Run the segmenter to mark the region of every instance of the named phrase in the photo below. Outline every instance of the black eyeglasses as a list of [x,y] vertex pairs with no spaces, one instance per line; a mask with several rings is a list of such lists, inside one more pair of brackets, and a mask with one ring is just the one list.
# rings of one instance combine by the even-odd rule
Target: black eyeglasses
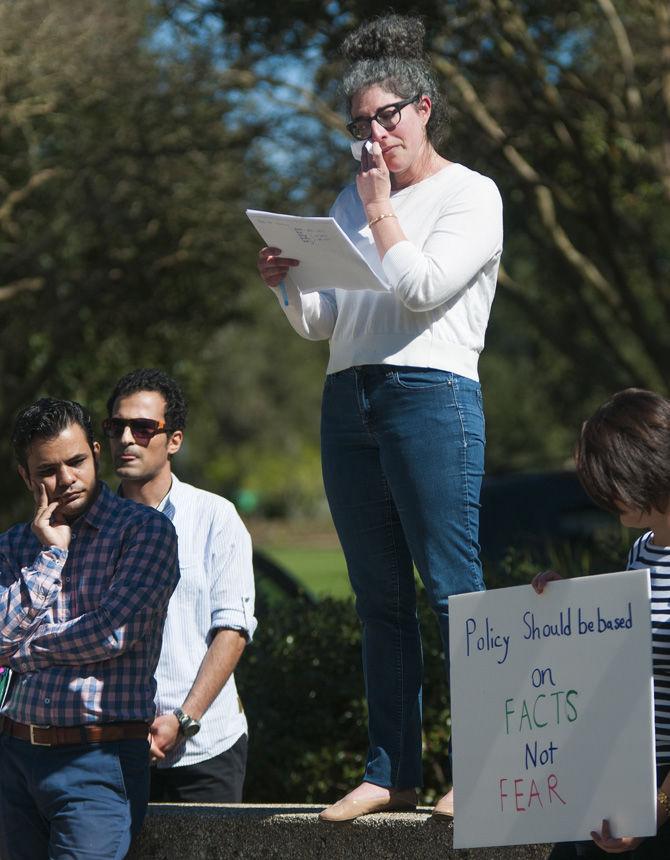
[[141,418],[134,419],[112,418],[108,418],[103,421],[102,428],[105,435],[110,438],[119,439],[123,434],[126,427],[129,427],[132,435],[136,443],[143,447],[147,447],[154,436],[161,433],[167,433],[165,421]]
[[373,121],[378,122],[381,126],[387,130],[392,130],[399,123],[401,116],[401,110],[410,104],[416,102],[422,97],[420,93],[413,97],[388,105],[381,107],[372,117],[356,117],[346,126],[347,130],[358,140],[364,140],[370,137],[372,129],[371,125]]

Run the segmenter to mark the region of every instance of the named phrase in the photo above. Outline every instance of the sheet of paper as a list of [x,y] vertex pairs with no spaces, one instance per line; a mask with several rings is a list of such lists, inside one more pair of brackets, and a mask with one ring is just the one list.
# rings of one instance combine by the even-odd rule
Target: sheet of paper
[[300,265],[291,269],[286,280],[291,282],[303,293],[336,288],[347,290],[360,290],[365,289],[387,292],[390,288],[372,268],[332,217],[300,217],[248,209],[246,213],[268,247],[280,248],[283,256],[299,260]]
[[647,836],[656,832],[656,807],[652,659],[649,570],[636,570],[551,582],[541,596],[528,585],[454,596],[449,598],[454,809],[454,848],[584,840],[608,818],[615,836]]

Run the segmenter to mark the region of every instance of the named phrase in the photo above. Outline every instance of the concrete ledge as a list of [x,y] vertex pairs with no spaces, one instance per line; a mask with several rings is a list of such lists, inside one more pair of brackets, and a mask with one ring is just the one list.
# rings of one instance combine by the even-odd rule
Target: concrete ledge
[[150,804],[143,830],[128,856],[128,860],[264,860],[312,860],[317,857],[332,860],[398,860],[404,858],[415,860],[503,860],[546,860],[550,851],[549,845],[528,845],[499,848],[456,850],[452,848],[452,824],[432,820],[429,808],[421,808],[415,813],[392,813],[369,815],[347,824],[329,825],[318,821],[317,815],[323,807],[307,805],[222,805]]

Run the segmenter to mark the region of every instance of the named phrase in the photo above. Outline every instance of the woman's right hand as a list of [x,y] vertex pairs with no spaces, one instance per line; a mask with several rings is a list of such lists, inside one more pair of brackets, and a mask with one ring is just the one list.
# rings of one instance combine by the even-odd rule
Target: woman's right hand
[[294,259],[281,257],[281,249],[270,247],[263,247],[259,253],[257,264],[260,275],[267,286],[272,288],[276,288],[284,278],[291,267],[299,265],[299,261]]
[[532,580],[531,584],[536,593],[541,594],[548,583],[552,581],[557,581],[563,578],[557,572],[550,570],[546,570],[536,575]]

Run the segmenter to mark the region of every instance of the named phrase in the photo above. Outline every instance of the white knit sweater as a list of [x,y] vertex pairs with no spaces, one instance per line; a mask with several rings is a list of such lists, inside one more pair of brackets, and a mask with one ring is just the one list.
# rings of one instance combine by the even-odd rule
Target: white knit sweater
[[304,294],[287,284],[289,305],[285,307],[278,289],[278,300],[295,331],[309,340],[330,339],[329,373],[364,364],[385,364],[436,368],[450,371],[477,380],[478,354],[482,351],[502,249],[502,202],[496,186],[489,178],[453,162],[431,177],[391,195],[392,205],[407,239],[394,245],[380,261],[355,184],[345,187],[336,200],[330,213],[380,276],[391,286],[390,292],[340,289]]

